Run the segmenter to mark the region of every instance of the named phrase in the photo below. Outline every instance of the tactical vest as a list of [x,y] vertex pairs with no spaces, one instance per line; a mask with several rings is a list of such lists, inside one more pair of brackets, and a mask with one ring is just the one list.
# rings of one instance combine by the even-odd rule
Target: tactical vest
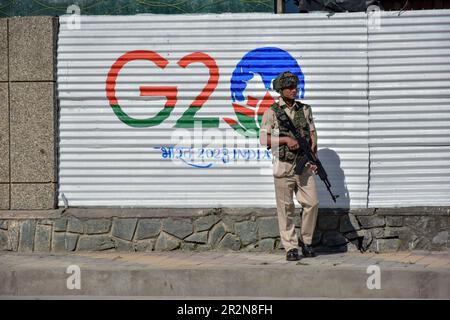
[[[295,118],[291,119],[294,125],[300,134],[309,142],[310,140],[310,128],[304,113],[304,105],[296,101],[294,117]],[[286,144],[278,145],[278,154],[279,160],[285,162],[294,163],[296,156],[300,157],[304,156],[304,152],[300,149],[294,151],[290,150]],[[295,139],[294,135],[278,120],[279,130],[279,137],[286,136],[291,137]],[[280,111],[284,112],[284,109],[288,106],[286,105],[280,107],[278,103],[274,103],[270,108],[275,112],[275,116]]]

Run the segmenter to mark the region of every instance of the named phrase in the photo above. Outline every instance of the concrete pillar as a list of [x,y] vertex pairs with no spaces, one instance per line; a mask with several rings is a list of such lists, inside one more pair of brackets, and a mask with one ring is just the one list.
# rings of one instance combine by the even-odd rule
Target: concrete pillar
[[0,176],[0,209],[9,209],[10,203],[10,171],[9,162],[10,164],[9,155],[9,94],[8,71],[8,19],[0,19],[0,115]]
[[0,19],[0,82],[7,82],[8,80],[8,30],[7,32],[8,24],[8,19]]
[[56,58],[56,36],[58,20],[54,17],[39,16],[35,17],[22,17],[9,19],[9,57],[10,81],[48,81],[52,82],[55,81]]
[[0,209],[23,210],[41,210],[54,209],[56,205],[57,162],[56,151],[56,100],[55,96],[56,66],[56,43],[58,18],[41,16],[42,17],[23,17],[4,19],[0,19],[0,59],[7,62],[0,65],[0,110],[4,116],[0,118],[0,151],[4,156],[0,162]]

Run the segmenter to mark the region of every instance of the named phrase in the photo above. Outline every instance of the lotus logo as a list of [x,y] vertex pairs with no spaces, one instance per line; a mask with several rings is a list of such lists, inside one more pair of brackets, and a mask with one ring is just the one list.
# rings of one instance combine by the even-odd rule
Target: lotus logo
[[[240,134],[247,137],[258,137],[263,114],[275,101],[271,93],[271,85],[273,80],[281,73],[288,70],[299,77],[298,93],[297,94],[300,98],[304,98],[304,76],[296,60],[288,52],[276,47],[263,47],[251,51],[246,54],[237,65],[233,73],[230,81],[231,85],[231,91],[232,105],[236,115],[237,120],[225,117],[224,121]],[[263,96],[260,100],[253,95],[244,93],[248,88],[250,80],[255,80],[256,74],[260,77],[264,86],[259,92],[264,91]]]

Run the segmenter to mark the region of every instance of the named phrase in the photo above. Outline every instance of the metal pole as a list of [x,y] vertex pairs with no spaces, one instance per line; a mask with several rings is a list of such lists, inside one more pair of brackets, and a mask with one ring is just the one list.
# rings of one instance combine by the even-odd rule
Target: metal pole
[[284,13],[284,0],[277,0],[277,14],[281,14]]

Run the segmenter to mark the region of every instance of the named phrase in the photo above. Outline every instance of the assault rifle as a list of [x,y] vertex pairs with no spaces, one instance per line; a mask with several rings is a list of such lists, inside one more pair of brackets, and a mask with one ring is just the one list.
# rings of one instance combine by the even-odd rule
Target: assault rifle
[[334,202],[336,203],[336,199],[340,196],[338,195],[334,195],[331,190],[331,185],[328,179],[327,174],[322,164],[318,158],[313,152],[308,141],[300,134],[291,120],[283,110],[277,107],[278,111],[275,112],[278,120],[293,134],[305,156],[300,157],[296,160],[296,164],[295,173],[300,175],[308,162],[317,166],[317,170],[316,172],[319,177],[324,183]]

